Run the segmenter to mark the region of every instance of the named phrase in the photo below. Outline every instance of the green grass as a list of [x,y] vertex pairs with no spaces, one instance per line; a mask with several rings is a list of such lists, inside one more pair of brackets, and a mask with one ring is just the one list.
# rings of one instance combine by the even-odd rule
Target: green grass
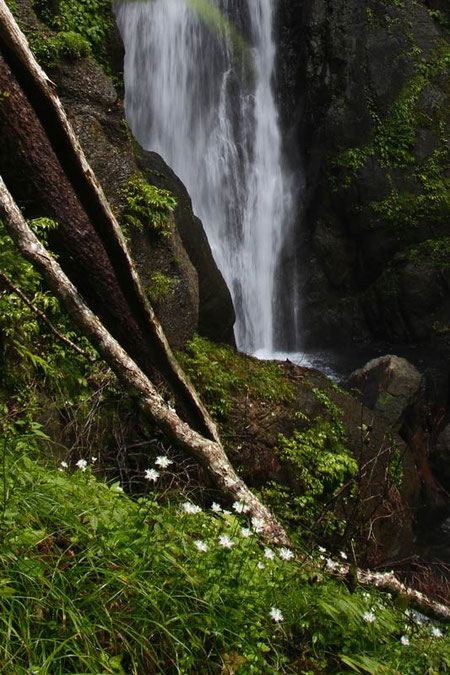
[[[240,528],[250,526],[245,515],[217,514],[208,509],[186,514],[182,502],[187,496],[163,497],[171,476],[160,469],[156,487],[149,486],[140,498],[131,499],[116,484],[108,485],[94,477],[92,462],[84,473],[80,469],[52,466],[26,456],[27,438],[3,443],[0,526],[0,620],[3,638],[0,644],[0,671],[7,673],[67,674],[72,673],[237,673],[241,674],[362,672],[416,674],[450,672],[449,638],[432,636],[429,627],[422,626],[393,608],[391,600],[376,593],[369,594],[359,589],[352,595],[343,584],[297,560],[283,560],[277,550],[268,555],[256,532],[245,538]],[[273,608],[280,610],[284,620],[275,623],[270,613]],[[226,536],[234,543],[230,549],[220,545],[220,536]],[[368,623],[366,612],[373,612],[376,621]],[[411,645],[402,645],[400,636],[407,635]],[[206,544],[207,551],[197,550],[198,540]],[[319,565],[318,553],[311,553]]]

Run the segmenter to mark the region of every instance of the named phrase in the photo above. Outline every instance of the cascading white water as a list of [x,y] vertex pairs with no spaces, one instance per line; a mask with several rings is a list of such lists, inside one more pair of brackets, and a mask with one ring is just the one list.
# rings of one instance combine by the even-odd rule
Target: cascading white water
[[238,346],[245,351],[271,353],[274,349],[274,308],[276,304],[276,270],[290,211],[290,189],[282,167],[281,137],[272,86],[275,52],[272,30],[274,0],[143,0],[118,4],[115,11],[126,49],[125,65],[126,114],[134,135],[144,148],[158,152],[183,180],[192,198],[194,210],[204,224],[216,262],[224,275],[233,296],[237,317],[235,332]]

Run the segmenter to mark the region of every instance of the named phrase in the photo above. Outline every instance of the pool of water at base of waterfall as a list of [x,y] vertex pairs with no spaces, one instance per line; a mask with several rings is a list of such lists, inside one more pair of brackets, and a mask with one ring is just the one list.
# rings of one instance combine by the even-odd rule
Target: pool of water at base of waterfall
[[343,383],[353,371],[362,367],[370,360],[389,354],[395,355],[407,359],[422,373],[427,372],[436,382],[447,383],[450,375],[450,343],[426,344],[413,345],[406,343],[371,342],[362,344],[357,343],[329,348],[308,349],[303,351],[270,351],[262,349],[255,351],[252,355],[259,359],[284,361],[288,360],[297,365],[308,368],[314,368],[320,371],[336,383]]

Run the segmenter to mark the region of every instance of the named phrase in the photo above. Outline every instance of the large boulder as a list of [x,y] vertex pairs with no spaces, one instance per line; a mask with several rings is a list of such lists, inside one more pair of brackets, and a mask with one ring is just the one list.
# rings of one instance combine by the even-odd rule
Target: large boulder
[[193,212],[191,199],[183,183],[174,172],[166,163],[161,156],[154,152],[148,152],[139,148],[139,157],[140,165],[148,181],[155,186],[168,190],[176,197],[177,205],[174,213],[177,230],[190,259],[198,274],[200,303],[199,309],[198,332],[203,336],[218,342],[234,343],[233,327],[235,319],[235,315],[231,295],[223,277],[214,260],[208,240],[202,224],[198,217]]
[[367,407],[377,411],[379,415],[388,425],[397,430],[401,428],[406,410],[412,405],[419,392],[422,379],[421,373],[408,360],[392,355],[386,355],[369,361],[364,367],[353,372],[346,381],[346,388],[358,396]]
[[[115,86],[97,61],[90,57],[81,58],[61,55],[45,63],[82,147],[119,220],[125,203],[124,188],[144,176],[148,184],[168,188],[176,197],[178,204],[173,217],[168,219],[165,236],[157,238],[151,234],[151,223],[142,223],[143,228],[129,228],[127,234],[130,251],[144,287],[172,347],[181,349],[197,331],[217,341],[234,342],[233,332],[234,312],[230,294],[223,278],[215,263],[201,222],[194,216],[189,195],[181,182],[157,155],[141,152],[134,140],[127,124],[121,98],[122,93],[123,45],[116,24],[112,20],[108,40],[103,53],[103,62],[108,61],[108,70],[114,74]],[[60,2],[47,3],[43,12],[40,5],[27,0],[19,0],[17,7],[18,17],[32,44],[42,45],[55,36]],[[18,183],[23,184],[26,193],[26,178],[16,169]]]

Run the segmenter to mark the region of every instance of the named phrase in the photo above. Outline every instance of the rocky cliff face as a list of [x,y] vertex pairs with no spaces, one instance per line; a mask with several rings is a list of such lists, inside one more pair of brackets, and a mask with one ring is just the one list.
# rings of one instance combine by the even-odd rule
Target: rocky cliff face
[[305,2],[282,0],[279,11],[280,53],[279,82],[286,128],[303,154],[306,185],[304,192],[305,214],[298,228],[297,242],[304,272],[301,287],[306,342],[313,343],[373,337],[395,341],[417,341],[438,336],[450,339],[450,274],[449,77],[450,56],[447,3],[429,2],[430,7],[414,0],[371,0],[365,4],[354,0],[311,0]]

